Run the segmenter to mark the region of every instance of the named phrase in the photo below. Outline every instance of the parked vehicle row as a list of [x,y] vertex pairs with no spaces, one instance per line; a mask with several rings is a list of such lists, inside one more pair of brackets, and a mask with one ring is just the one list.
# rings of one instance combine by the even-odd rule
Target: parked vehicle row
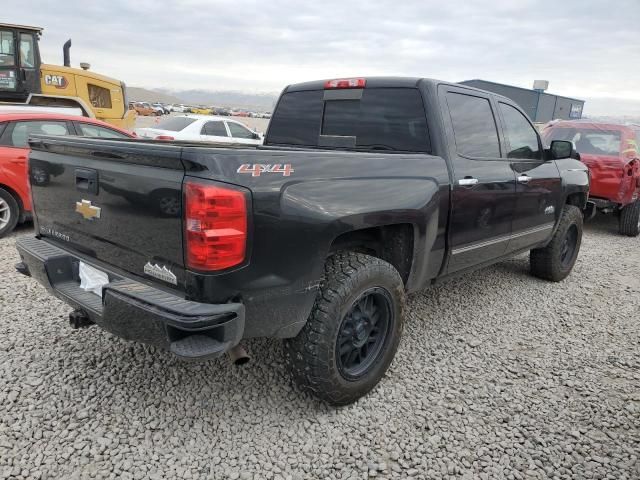
[[160,116],[165,114],[165,110],[161,105],[157,104],[153,104],[153,105],[148,102],[129,102],[129,109],[135,111],[138,115],[145,116]]
[[140,115],[161,115],[168,114],[172,112],[179,113],[191,113],[201,115],[228,116],[232,116],[271,119],[271,112],[255,112],[247,110],[238,109],[234,110],[223,107],[208,106],[200,105],[166,104],[158,102],[154,103],[144,102],[130,102],[129,109],[135,110]]

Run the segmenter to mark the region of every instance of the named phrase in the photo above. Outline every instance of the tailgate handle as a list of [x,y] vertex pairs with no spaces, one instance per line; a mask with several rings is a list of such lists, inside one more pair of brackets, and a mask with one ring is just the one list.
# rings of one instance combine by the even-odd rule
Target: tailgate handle
[[76,189],[80,191],[91,193],[97,195],[98,193],[98,172],[92,169],[78,168],[75,171],[75,179]]

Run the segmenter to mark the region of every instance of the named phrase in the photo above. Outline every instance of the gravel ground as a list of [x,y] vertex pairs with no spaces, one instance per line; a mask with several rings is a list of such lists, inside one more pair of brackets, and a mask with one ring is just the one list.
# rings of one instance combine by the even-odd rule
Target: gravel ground
[[617,236],[614,219],[600,219],[589,225],[575,272],[562,284],[547,283],[527,276],[528,259],[521,256],[410,298],[408,323],[400,350],[385,379],[370,395],[349,407],[333,409],[297,391],[289,382],[278,341],[258,340],[246,345],[254,361],[244,367],[231,367],[224,359],[203,363],[183,363],[167,353],[121,340],[95,328],[73,332],[67,325],[68,306],[49,296],[36,282],[13,272],[15,235],[31,233],[25,226],[0,244],[0,478],[150,478],[404,478],[583,478],[640,479],[640,325],[640,240]]

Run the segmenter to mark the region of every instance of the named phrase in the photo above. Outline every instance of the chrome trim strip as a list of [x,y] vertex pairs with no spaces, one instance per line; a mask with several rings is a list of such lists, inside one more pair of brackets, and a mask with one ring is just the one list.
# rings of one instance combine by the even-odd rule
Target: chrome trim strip
[[553,229],[555,225],[554,223],[548,223],[543,225],[522,231],[517,233],[494,238],[492,239],[457,248],[452,250],[452,255],[456,255],[500,243],[530,235]]

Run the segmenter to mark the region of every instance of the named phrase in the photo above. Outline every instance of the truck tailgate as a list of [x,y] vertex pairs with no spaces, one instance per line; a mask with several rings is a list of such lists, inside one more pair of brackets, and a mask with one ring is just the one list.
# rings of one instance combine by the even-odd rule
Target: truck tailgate
[[105,262],[137,275],[159,277],[165,266],[170,273],[163,278],[167,285],[182,287],[184,276],[181,209],[184,169],[180,158],[181,150],[180,146],[160,145],[131,141],[76,138],[57,139],[49,137],[35,137],[31,142],[32,149],[29,162],[35,224],[39,234],[52,240],[62,247]]

